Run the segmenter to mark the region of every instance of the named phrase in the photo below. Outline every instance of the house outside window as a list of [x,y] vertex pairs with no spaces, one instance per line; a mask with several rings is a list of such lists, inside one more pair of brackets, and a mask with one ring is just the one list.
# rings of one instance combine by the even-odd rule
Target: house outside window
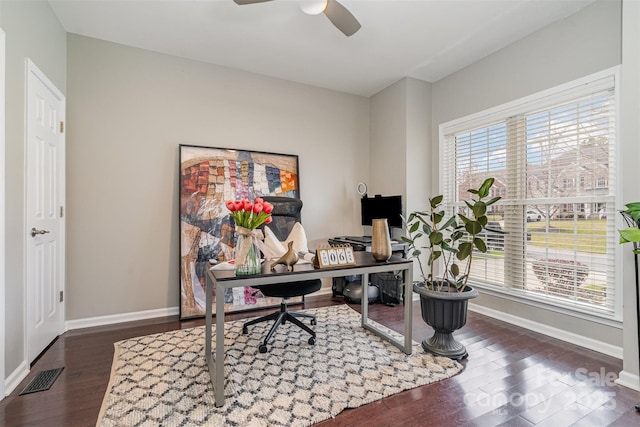
[[448,209],[452,211],[465,210],[462,200],[471,196],[465,190],[477,187],[487,177],[495,177],[496,193],[503,196],[491,212],[490,220],[498,223],[507,234],[498,236],[487,236],[492,243],[488,252],[475,254],[470,280],[478,287],[519,298],[538,301],[570,311],[582,312],[601,317],[619,320],[621,313],[620,296],[616,285],[615,254],[618,245],[615,224],[615,167],[616,128],[615,71],[608,71],[491,110],[444,124],[440,127],[443,174],[442,189]]

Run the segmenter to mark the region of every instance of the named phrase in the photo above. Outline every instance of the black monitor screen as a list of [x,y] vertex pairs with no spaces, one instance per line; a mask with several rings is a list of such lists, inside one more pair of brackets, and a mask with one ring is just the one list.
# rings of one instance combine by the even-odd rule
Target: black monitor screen
[[389,227],[397,227],[401,228],[403,224],[401,216],[402,214],[402,196],[381,196],[377,195],[371,198],[367,197],[363,197],[361,200],[361,209],[362,225],[372,225],[372,220],[374,219],[387,218]]

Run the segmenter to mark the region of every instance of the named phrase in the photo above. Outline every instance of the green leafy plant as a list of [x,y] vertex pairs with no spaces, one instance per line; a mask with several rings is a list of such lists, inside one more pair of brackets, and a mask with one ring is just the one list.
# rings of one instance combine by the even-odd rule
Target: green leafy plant
[[[403,236],[402,240],[407,243],[412,257],[417,258],[423,282],[432,290],[441,290],[446,287],[448,291],[456,290],[461,293],[466,289],[474,253],[474,249],[485,254],[488,250],[483,235],[486,235],[486,231],[503,234],[502,230],[487,228],[488,219],[487,214],[487,207],[497,202],[501,197],[495,197],[485,201],[489,196],[495,178],[488,178],[476,189],[469,189],[468,192],[472,195],[470,199],[464,201],[468,212],[462,213],[446,218],[446,214],[442,206],[443,196],[441,195],[429,199],[429,211],[413,211],[405,221],[408,236]],[[443,264],[444,271],[440,279],[435,278],[435,266],[440,260]],[[424,250],[428,253],[427,261],[428,273],[424,268],[420,256]],[[420,247],[420,241],[422,237],[426,237],[426,245]],[[459,262],[468,261],[462,270]]]
[[618,230],[620,237],[619,244],[628,243],[634,243],[634,253],[640,254],[640,202],[633,202],[625,205],[626,209],[620,212],[625,220],[629,228],[620,230]]

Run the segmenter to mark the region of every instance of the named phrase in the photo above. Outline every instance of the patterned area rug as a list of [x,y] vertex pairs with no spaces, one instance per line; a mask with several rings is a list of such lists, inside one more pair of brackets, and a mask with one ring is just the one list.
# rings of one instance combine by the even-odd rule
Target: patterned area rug
[[346,408],[354,408],[411,388],[448,378],[461,371],[461,365],[447,358],[432,357],[414,342],[412,355],[407,354],[360,327],[360,314],[346,305],[307,310],[317,315],[317,341],[315,345],[307,344],[308,334],[288,323],[281,326],[275,334],[267,353],[258,353],[259,340],[266,335],[271,322],[251,326],[247,335],[242,335],[242,320],[225,323],[226,367],[227,374],[225,406],[216,408],[204,354],[204,328],[200,327],[134,338],[116,343],[112,374],[103,403],[97,425],[102,427],[120,426],[308,426],[335,416]]

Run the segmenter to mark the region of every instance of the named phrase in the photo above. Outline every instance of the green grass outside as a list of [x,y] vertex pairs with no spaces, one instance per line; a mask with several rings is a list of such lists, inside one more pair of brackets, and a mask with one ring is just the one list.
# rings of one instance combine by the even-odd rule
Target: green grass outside
[[528,245],[561,249],[575,250],[583,252],[602,254],[606,254],[606,220],[596,220],[553,220],[549,222],[549,227],[547,232],[545,221],[533,222],[527,223],[527,229],[531,234],[531,240]]

